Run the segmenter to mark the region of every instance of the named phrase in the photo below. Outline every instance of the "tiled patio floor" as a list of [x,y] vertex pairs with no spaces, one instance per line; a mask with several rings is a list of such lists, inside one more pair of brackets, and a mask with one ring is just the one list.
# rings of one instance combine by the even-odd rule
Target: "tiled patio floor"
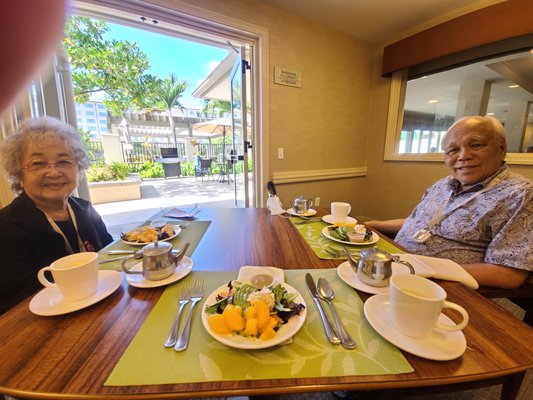
[[[132,229],[164,208],[175,206],[182,208],[192,208],[196,203],[200,207],[235,207],[234,193],[235,185],[217,181],[217,175],[212,178],[197,179],[193,177],[144,180],[141,185],[141,200],[136,200],[99,204],[94,205],[95,209],[99,212],[107,226],[109,231],[114,238],[118,238],[121,231]],[[238,183],[237,189],[242,191],[242,184]]]

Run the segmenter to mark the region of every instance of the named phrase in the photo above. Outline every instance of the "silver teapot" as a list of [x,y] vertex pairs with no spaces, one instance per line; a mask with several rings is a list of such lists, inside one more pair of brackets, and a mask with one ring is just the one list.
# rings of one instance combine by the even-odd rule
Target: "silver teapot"
[[385,287],[389,285],[389,281],[392,274],[392,263],[395,262],[403,264],[409,268],[410,274],[415,274],[415,270],[411,264],[405,261],[400,260],[399,256],[394,256],[382,250],[379,250],[377,246],[369,249],[365,249],[360,252],[359,259],[356,269],[356,273],[359,279],[365,284],[376,287]]
[[307,212],[312,206],[313,205],[313,201],[311,199],[303,197],[304,196],[300,195],[290,203],[295,213],[299,214],[303,214]]
[[131,271],[126,265],[128,260],[136,258],[135,255],[127,257],[122,261],[122,268],[125,273],[130,274],[142,274],[145,279],[154,281],[166,279],[173,274],[177,265],[183,256],[184,252],[183,251],[177,254],[173,254],[172,249],[172,244],[168,242],[163,242],[157,241],[144,246],[141,251],[142,255],[142,271]]

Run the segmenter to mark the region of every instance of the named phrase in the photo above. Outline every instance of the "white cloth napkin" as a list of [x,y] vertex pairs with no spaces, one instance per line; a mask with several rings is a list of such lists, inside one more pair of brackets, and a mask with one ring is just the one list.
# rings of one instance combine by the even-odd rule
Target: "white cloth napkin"
[[479,285],[475,279],[462,267],[452,260],[426,256],[411,254],[394,254],[400,257],[401,260],[411,263],[418,275],[426,277],[460,282],[473,289],[477,289]]
[[193,218],[199,211],[201,211],[196,208],[190,211],[176,208],[174,208],[164,214],[166,217],[177,218]]
[[249,281],[253,276],[261,273],[261,269],[265,271],[273,276],[274,283],[284,283],[284,271],[280,268],[264,266],[244,266],[239,269],[237,280],[242,281]]
[[281,202],[279,198],[275,195],[273,195],[269,194],[269,196],[267,200],[267,208],[271,211],[271,215],[280,215],[284,214],[287,210],[284,210]]

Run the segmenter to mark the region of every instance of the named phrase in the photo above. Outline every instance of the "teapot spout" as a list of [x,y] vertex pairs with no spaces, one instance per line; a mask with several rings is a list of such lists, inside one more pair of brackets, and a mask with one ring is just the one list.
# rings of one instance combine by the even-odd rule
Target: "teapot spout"
[[346,246],[343,246],[343,249],[345,253],[350,264],[355,270],[357,273],[359,263],[358,262],[360,257],[358,256],[356,257],[350,253],[350,252]]
[[180,252],[175,255],[173,255],[176,266],[178,266],[181,261],[185,255],[186,252],[191,243],[187,242],[186,242],[183,248]]

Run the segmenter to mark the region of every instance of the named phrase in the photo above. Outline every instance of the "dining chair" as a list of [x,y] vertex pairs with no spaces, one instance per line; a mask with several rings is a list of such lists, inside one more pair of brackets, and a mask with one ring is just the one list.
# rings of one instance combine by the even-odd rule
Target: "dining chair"
[[501,289],[485,287],[480,287],[477,291],[485,297],[490,298],[506,298],[521,308],[525,311],[523,322],[533,327],[533,276],[530,276],[522,286],[516,289]]

